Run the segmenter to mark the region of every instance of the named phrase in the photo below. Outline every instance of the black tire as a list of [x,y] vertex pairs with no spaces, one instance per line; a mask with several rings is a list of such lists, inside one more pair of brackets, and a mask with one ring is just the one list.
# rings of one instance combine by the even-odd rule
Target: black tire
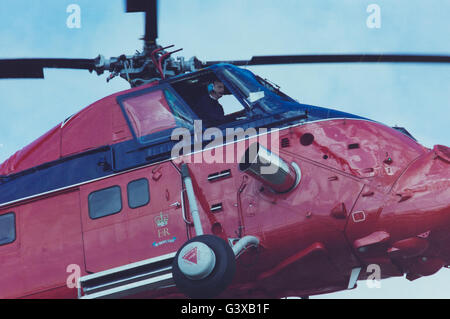
[[[217,296],[226,289],[226,288],[233,280],[236,269],[236,265],[235,256],[232,249],[228,243],[219,237],[211,235],[202,235],[193,238],[185,243],[178,251],[174,259],[172,267],[173,278],[178,289],[189,298],[200,299],[206,299],[213,298]],[[191,280],[184,275],[179,268],[178,263],[178,258],[181,251],[185,246],[192,242],[202,242],[212,249],[216,258],[216,263],[214,268],[210,275],[200,280]]]

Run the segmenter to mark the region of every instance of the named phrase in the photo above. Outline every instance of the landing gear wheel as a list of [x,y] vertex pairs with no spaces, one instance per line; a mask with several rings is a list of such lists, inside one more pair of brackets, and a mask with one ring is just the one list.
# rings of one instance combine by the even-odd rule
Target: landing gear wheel
[[178,251],[173,261],[172,268],[173,278],[178,289],[190,298],[213,298],[220,294],[232,282],[236,268],[235,256],[232,249],[228,243],[219,237],[211,235],[202,235],[193,238],[185,243]]

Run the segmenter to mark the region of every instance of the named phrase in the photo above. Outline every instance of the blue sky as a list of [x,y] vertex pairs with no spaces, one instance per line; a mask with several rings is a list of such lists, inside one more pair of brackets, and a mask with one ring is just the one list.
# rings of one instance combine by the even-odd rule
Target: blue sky
[[[203,60],[220,60],[247,59],[253,55],[380,52],[391,53],[409,53],[450,54],[450,22],[448,18],[450,4],[449,0],[326,0],[316,1],[285,0],[281,1],[257,0],[162,0],[159,9],[159,42],[163,45],[175,44],[177,48],[185,48],[180,54],[188,58],[194,55]],[[333,108],[373,119],[392,126],[397,125],[405,127],[423,144],[428,147],[438,144],[450,145],[450,72],[448,65],[388,64],[312,65],[251,67],[252,71],[280,85],[284,92],[303,103]],[[125,14],[123,0],[39,0],[1,0],[0,21],[0,58],[27,57],[50,57],[95,58],[99,53],[107,57],[133,53],[143,47],[139,39],[143,34],[143,14]],[[86,71],[66,70],[46,70],[46,80],[0,80],[0,162],[82,108],[109,94],[128,88],[127,83],[117,78],[106,84],[106,74],[99,77]],[[442,269],[437,275],[411,283],[402,278],[383,281],[381,289],[367,289],[363,281],[357,290],[323,296],[339,298],[449,298],[450,272]],[[66,25],[68,4],[78,4],[81,9],[81,29],[69,29]],[[370,4],[377,4],[381,10],[381,28],[369,29],[365,23],[369,15],[366,10]]]

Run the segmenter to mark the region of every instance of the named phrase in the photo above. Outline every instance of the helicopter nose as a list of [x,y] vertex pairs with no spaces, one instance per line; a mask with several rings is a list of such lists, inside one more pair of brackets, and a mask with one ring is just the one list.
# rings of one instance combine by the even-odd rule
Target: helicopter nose
[[423,155],[410,165],[397,182],[393,189],[397,202],[392,209],[393,216],[398,216],[398,227],[412,235],[419,237],[423,234],[428,234],[424,237],[430,245],[416,265],[412,265],[416,268],[417,275],[428,275],[437,271],[443,266],[450,266],[450,148],[442,145],[436,145],[427,153]]
[[450,148],[442,145],[436,145],[433,149],[423,155],[410,165],[398,180],[394,186],[393,191],[399,198],[399,202],[403,202],[413,198],[417,201],[420,199],[424,205],[429,205],[436,207],[436,203],[441,203],[448,208],[444,209],[447,211],[450,204]]

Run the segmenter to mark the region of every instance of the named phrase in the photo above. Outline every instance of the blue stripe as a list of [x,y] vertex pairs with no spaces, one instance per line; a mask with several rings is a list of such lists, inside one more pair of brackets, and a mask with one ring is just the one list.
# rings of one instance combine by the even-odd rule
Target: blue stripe
[[[170,136],[167,136],[167,140],[156,145],[152,144],[145,146],[132,140],[101,148],[49,163],[0,179],[0,205],[20,199],[82,183],[111,175],[115,173],[169,159],[174,145],[179,142],[170,140]],[[236,127],[246,129],[252,127],[257,129],[263,127],[268,128],[294,124],[299,120],[294,121],[284,120],[285,123],[275,120],[273,116],[255,121],[236,123]],[[211,141],[204,141],[204,147]],[[195,138],[193,132],[191,132],[191,139]],[[226,128],[222,128],[224,136]]]
[[2,178],[0,184],[0,205],[6,203],[20,199],[55,190],[94,179],[107,176],[113,173],[111,168],[112,158],[111,147],[105,147],[74,156],[51,162],[21,172],[17,174],[7,176]]

